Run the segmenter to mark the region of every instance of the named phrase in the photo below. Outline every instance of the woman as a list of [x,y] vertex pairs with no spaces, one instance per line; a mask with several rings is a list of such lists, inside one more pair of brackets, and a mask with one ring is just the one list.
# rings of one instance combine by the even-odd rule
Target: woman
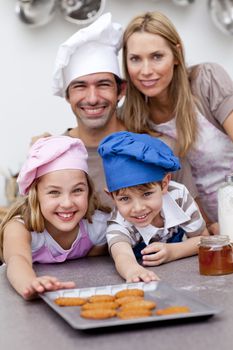
[[147,132],[153,130],[169,135],[176,140],[179,152],[179,156],[188,158],[192,168],[192,172],[196,182],[203,208],[212,221],[217,221],[217,196],[216,192],[219,186],[224,180],[225,175],[233,172],[233,83],[225,71],[219,65],[211,63],[201,64],[188,70],[185,65],[184,52],[182,41],[174,26],[166,16],[159,12],[151,12],[135,17],[128,25],[124,33],[123,42],[123,61],[125,76],[128,82],[128,87],[121,117],[129,130],[136,132]]

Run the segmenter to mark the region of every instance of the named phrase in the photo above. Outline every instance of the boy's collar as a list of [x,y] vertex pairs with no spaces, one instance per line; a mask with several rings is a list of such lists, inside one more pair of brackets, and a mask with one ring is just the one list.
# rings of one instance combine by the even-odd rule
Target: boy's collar
[[162,236],[166,236],[169,228],[179,225],[190,220],[190,216],[183,211],[169,193],[167,193],[163,195],[163,204],[161,214],[164,219],[164,228],[159,228],[152,225],[150,225],[146,227],[141,227],[135,226],[143,238],[144,242],[148,245],[151,239],[151,238],[155,236],[158,231],[160,236],[161,236],[161,229],[165,230],[164,231],[162,235]]

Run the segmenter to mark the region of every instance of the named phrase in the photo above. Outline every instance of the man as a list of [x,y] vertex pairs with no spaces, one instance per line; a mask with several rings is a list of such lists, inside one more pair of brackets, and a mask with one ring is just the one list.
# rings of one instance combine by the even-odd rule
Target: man
[[96,21],[89,26],[80,30],[60,46],[55,63],[55,70],[53,76],[53,88],[54,94],[65,98],[70,105],[77,120],[77,127],[67,130],[66,135],[80,138],[84,143],[87,149],[89,156],[88,162],[89,170],[97,191],[104,204],[111,204],[111,199],[104,191],[105,183],[101,160],[97,152],[97,147],[102,138],[113,132],[125,129],[122,123],[117,117],[117,104],[124,94],[126,84],[121,78],[118,60],[118,53],[121,47],[122,37],[122,28],[119,24],[111,22],[111,14],[107,13],[98,18]]
[[102,162],[97,152],[97,148],[100,141],[106,136],[113,132],[123,130],[125,129],[122,123],[117,117],[117,112],[116,108],[118,102],[124,94],[124,83],[116,78],[112,73],[107,72],[105,73],[95,73],[83,76],[73,80],[68,87],[66,100],[70,103],[70,105],[77,119],[77,127],[67,130],[66,135],[80,138],[84,143],[88,152],[88,164],[90,173],[95,185],[95,187],[100,196],[101,202],[111,205],[112,199],[104,192],[105,182],[102,167]]

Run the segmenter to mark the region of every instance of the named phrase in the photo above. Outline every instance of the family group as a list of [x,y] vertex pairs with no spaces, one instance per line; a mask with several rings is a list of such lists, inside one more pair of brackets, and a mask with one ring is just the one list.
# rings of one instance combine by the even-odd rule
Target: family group
[[[33,263],[58,263],[87,256],[110,254],[121,277],[128,282],[159,280],[155,267],[160,264],[197,254],[200,236],[219,234],[217,199],[217,190],[226,176],[233,171],[233,81],[218,63],[205,63],[190,67],[186,66],[183,43],[173,23],[163,13],[155,11],[141,14],[132,19],[124,30],[120,24],[113,22],[111,14],[107,12],[86,28],[82,28],[61,45],[56,56],[53,78],[53,92],[68,102],[76,118],[77,126],[66,130],[63,135],[51,135],[46,133],[32,144],[17,180],[20,197],[5,216],[0,227],[0,259],[5,263],[7,276],[14,289],[26,300],[31,300],[40,292],[76,287],[72,281],[61,281],[54,276],[37,276],[33,267]],[[119,62],[119,50],[122,50],[122,74]]]

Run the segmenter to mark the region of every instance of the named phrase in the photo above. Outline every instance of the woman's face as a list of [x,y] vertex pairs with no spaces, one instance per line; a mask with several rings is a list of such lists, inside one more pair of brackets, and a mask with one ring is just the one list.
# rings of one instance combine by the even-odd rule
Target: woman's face
[[163,37],[153,34],[145,32],[136,32],[130,36],[127,42],[127,56],[126,58],[129,75],[132,82],[137,89],[145,95],[149,97],[163,98],[167,96],[168,87],[173,77],[174,64],[177,64],[172,51]]

